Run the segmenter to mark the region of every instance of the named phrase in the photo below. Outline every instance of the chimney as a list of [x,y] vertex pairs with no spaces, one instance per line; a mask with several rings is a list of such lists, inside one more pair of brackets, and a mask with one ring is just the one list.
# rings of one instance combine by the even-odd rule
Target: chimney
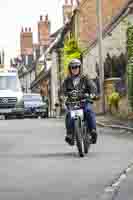
[[72,9],[73,5],[72,7],[73,4],[73,1],[71,0],[71,2],[72,4],[68,4],[68,0],[66,0],[65,3],[65,5],[63,5],[63,20],[65,25],[70,19],[72,15]]
[[73,0],[71,0],[71,4],[73,7]]
[[3,49],[2,51],[2,63],[4,66],[5,57],[5,53]]
[[45,17],[45,21],[49,22],[48,21],[48,13]]
[[78,7],[80,3],[79,0],[76,0],[77,4]]
[[33,35],[31,31],[31,27],[24,27],[24,32],[21,32],[20,37],[20,45],[21,55],[31,55],[32,53],[33,38]]
[[44,16],[40,15],[40,21],[43,21],[43,17]]
[[50,32],[50,22],[48,18],[48,15],[45,15],[45,20],[44,18],[41,22],[41,19],[38,23],[38,40],[41,46],[48,46],[49,42]]

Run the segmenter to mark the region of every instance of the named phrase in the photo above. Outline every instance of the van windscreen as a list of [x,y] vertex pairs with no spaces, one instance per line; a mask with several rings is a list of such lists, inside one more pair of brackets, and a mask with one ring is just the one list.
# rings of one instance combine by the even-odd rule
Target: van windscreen
[[0,90],[8,90],[19,91],[20,90],[20,86],[19,79],[18,80],[17,76],[0,76]]

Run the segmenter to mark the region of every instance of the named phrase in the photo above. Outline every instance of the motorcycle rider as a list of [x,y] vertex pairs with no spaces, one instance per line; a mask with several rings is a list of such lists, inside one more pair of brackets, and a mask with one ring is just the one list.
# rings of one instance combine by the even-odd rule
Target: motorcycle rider
[[[64,96],[68,96],[70,91],[72,91],[75,89],[82,90],[84,94],[87,93],[90,95],[91,94],[96,94],[97,90],[95,85],[93,81],[91,80],[86,76],[81,73],[81,61],[78,59],[72,59],[69,64],[68,66],[69,74],[65,80],[64,81],[63,86],[63,90]],[[96,144],[97,138],[96,123],[95,114],[92,109],[92,105],[91,103],[87,103],[84,107],[84,112],[86,117],[87,123],[87,125],[90,131],[92,138],[92,143],[95,144]],[[72,140],[73,122],[69,110],[67,110],[65,121],[66,129],[66,135],[65,140],[68,144],[73,145],[74,145]]]

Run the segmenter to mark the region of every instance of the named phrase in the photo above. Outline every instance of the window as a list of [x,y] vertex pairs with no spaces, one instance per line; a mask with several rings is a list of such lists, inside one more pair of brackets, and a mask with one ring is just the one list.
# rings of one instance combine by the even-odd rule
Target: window
[[8,90],[9,89],[10,90],[17,91],[21,90],[19,79],[18,80],[17,76],[0,76],[0,90]]

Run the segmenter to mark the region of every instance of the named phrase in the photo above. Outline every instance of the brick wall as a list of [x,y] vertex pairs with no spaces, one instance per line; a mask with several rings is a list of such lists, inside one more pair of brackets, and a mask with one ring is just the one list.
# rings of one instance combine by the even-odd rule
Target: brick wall
[[[110,55],[111,56],[118,56],[122,53],[126,54],[126,44],[127,38],[126,36],[127,26],[122,20],[114,29],[111,34],[106,36],[103,41],[103,55],[104,61],[108,52]],[[88,74],[91,78],[95,78],[96,74],[95,72],[96,62],[99,63],[98,46],[98,44],[97,44],[90,49],[89,49],[88,53],[85,54],[83,58],[83,66],[84,72]],[[127,97],[125,97],[121,99],[120,104],[120,110],[121,114],[123,112],[127,113],[127,106],[125,105],[128,105]],[[100,104],[98,101],[94,106],[96,112],[98,113],[100,109]]]
[[[96,0],[82,0],[80,4],[80,28],[79,33],[80,37],[80,41],[83,46],[89,46],[89,43],[95,39],[96,37],[97,24],[96,9]],[[109,23],[113,16],[114,16],[119,12],[121,8],[123,8],[127,0],[102,0],[102,4],[103,22],[103,27],[104,27]]]
[[[118,56],[122,53],[126,53],[126,40],[127,42],[126,34],[127,26],[123,21],[117,25],[112,32],[111,35],[106,36],[103,41],[103,59],[105,60],[108,52],[111,56]],[[85,73],[89,74],[91,78],[95,78],[96,74],[95,72],[96,70],[96,63],[99,63],[99,57],[98,48],[98,44],[95,45],[95,46],[90,49],[89,50],[83,57],[83,69],[84,73]]]

